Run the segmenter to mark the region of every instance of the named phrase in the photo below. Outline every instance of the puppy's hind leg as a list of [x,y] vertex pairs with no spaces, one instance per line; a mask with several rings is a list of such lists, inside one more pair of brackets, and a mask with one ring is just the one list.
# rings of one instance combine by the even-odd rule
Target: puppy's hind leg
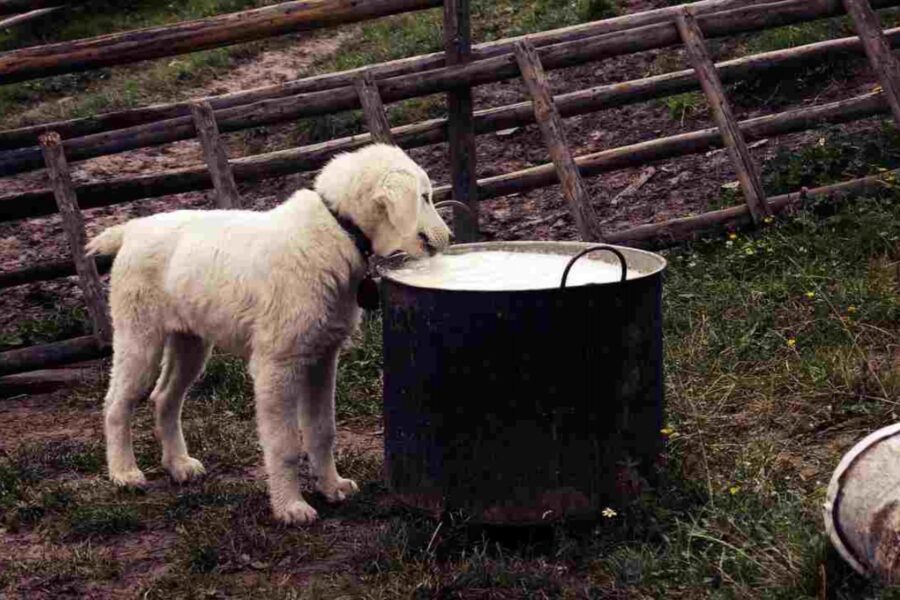
[[316,478],[317,489],[331,502],[341,502],[358,491],[358,486],[353,480],[342,478],[337,472],[333,453],[333,449],[336,435],[334,398],[339,350],[337,349],[325,355],[318,364],[306,366],[300,401],[300,423],[306,448],[309,456],[312,473]]
[[255,355],[250,362],[250,371],[254,381],[258,427],[268,479],[270,499],[275,519],[288,524],[311,524],[318,518],[317,511],[305,501],[300,492],[299,467],[301,451],[298,418],[298,393],[301,386],[301,367],[292,360],[279,360]]
[[104,423],[109,477],[116,485],[139,487],[145,483],[145,477],[138,467],[134,456],[130,423],[135,404],[145,397],[158,374],[163,342],[162,337],[149,333],[141,335],[124,326],[114,331],[113,350],[113,363],[110,384],[104,407]]
[[181,422],[181,415],[185,394],[202,372],[213,346],[199,337],[183,333],[171,333],[167,340],[163,357],[162,374],[151,396],[155,408],[156,432],[162,446],[162,464],[175,482],[182,483],[204,474],[205,470],[201,462],[189,456],[183,434]]

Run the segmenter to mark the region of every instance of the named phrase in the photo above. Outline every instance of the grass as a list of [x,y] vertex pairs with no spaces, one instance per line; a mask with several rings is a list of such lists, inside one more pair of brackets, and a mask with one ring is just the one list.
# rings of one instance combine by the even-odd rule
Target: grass
[[[386,506],[378,456],[341,453],[340,468],[358,477],[364,491],[344,507],[329,507],[315,500],[326,520],[314,529],[282,529],[271,522],[263,483],[246,474],[246,468],[259,463],[246,373],[228,357],[216,357],[186,411],[186,430],[194,453],[213,468],[209,479],[186,488],[166,484],[146,494],[124,494],[89,476],[98,472],[99,448],[95,444],[32,447],[0,460],[0,505],[6,524],[66,550],[90,542],[95,553],[155,532],[173,537],[165,553],[168,573],[146,584],[147,597],[186,597],[217,590],[240,595],[255,586],[282,598],[369,597],[816,598],[821,591],[823,573],[830,598],[891,597],[891,593],[855,576],[829,548],[819,512],[826,484],[842,452],[868,432],[895,420],[900,378],[895,365],[900,337],[900,203],[894,190],[837,205],[816,204],[761,231],[700,242],[672,251],[664,299],[666,344],[669,462],[656,489],[589,526],[567,526],[548,531],[495,531],[452,520],[442,524]],[[378,320],[365,322],[360,343],[345,353],[339,404],[342,420],[379,413]],[[6,585],[37,578],[51,588],[106,579],[117,566],[84,559],[63,568],[58,580],[46,574],[47,563],[14,561]],[[816,146],[790,160],[781,157],[769,183],[793,187],[820,157]],[[149,434],[149,414],[141,414],[137,428],[140,464],[153,464],[158,451]],[[810,182],[823,183],[831,171],[810,171]],[[855,167],[835,158],[835,176]],[[77,471],[79,478],[58,480],[61,471]]]
[[90,334],[90,327],[86,309],[79,307],[48,311],[47,315],[40,318],[29,318],[18,321],[14,327],[0,331],[0,351],[21,347],[47,343],[60,340]]
[[[53,120],[86,117],[99,113],[181,98],[184,90],[201,85],[231,68],[235,63],[248,59],[266,46],[266,41],[246,44],[146,62],[138,65],[106,68],[80,73],[67,74],[0,87],[0,127],[9,128]],[[24,47],[96,36],[108,33],[155,26],[274,4],[278,0],[188,0],[178,3],[162,3],[149,0],[128,0],[121,2],[106,0],[90,0],[66,10],[65,16],[36,21],[31,24],[0,32],[0,51]]]

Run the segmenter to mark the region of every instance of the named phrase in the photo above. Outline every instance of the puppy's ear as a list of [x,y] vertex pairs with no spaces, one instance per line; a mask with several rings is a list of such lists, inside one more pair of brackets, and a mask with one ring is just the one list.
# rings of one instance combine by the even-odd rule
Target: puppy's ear
[[418,183],[416,178],[412,173],[397,170],[385,175],[376,194],[376,199],[385,211],[388,219],[395,229],[403,236],[413,235],[417,227],[420,205],[418,195]]

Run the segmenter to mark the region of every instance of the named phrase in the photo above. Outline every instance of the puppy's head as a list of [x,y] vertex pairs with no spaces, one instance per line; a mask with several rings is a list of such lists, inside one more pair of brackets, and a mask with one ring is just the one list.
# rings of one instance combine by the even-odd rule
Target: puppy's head
[[446,248],[450,241],[450,231],[435,209],[432,202],[432,184],[427,174],[399,148],[375,143],[352,153],[339,155],[324,167],[315,182],[315,191],[340,214],[352,220],[372,241],[374,252],[380,256],[387,256],[399,250],[413,257],[432,255]]

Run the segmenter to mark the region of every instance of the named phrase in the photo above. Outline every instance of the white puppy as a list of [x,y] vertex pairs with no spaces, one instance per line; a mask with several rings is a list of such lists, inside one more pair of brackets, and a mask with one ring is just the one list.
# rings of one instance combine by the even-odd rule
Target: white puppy
[[114,330],[112,375],[105,405],[105,428],[109,477],[118,485],[139,486],[146,482],[133,453],[130,420],[135,404],[156,384],[150,395],[155,407],[156,428],[162,447],[162,464],[176,482],[184,482],[204,473],[203,465],[187,453],[180,418],[185,392],[201,373],[214,345],[247,359],[254,384],[258,425],[274,516],[284,523],[311,523],[318,514],[301,496],[298,472],[302,434],[318,489],[331,501],[341,501],[358,490],[355,483],[338,475],[333,458],[335,377],[339,350],[359,322],[356,289],[367,272],[367,242],[379,257],[402,251],[416,258],[446,248],[451,234],[431,203],[432,185],[426,173],[398,148],[376,144],[335,158],[319,173],[314,191],[299,190],[285,203],[269,211],[178,211],[141,218],[105,230],[88,244],[88,254],[117,254],[112,268],[110,301]]

